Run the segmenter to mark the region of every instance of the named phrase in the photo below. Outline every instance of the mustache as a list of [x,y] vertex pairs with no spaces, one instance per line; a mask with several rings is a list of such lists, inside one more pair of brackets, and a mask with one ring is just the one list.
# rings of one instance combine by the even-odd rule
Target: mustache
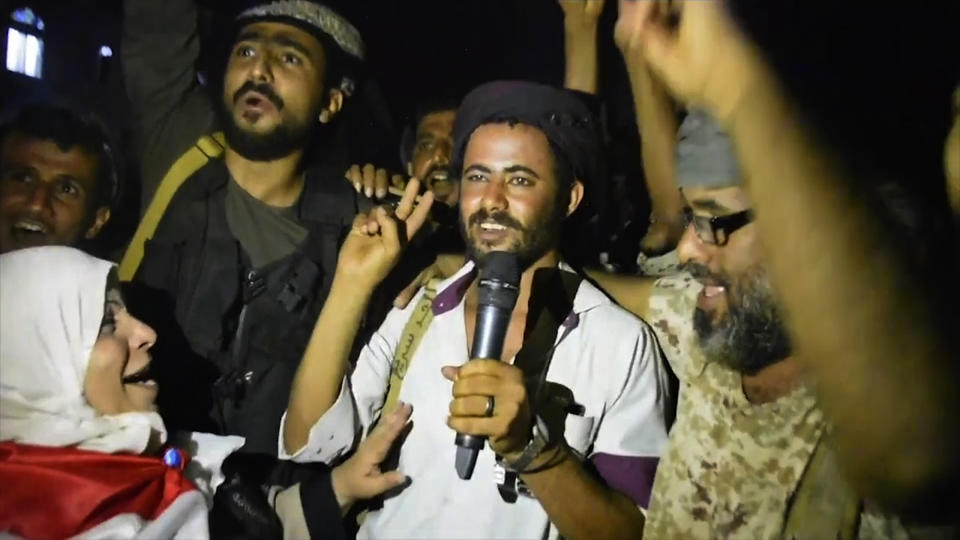
[[427,169],[420,180],[422,181],[426,181],[431,178],[434,173],[446,171],[447,173],[447,182],[452,182],[455,180],[453,176],[450,172],[448,166],[444,165],[433,165]]
[[236,104],[244,94],[253,91],[263,95],[266,98],[280,111],[284,106],[284,103],[281,97],[277,95],[272,86],[266,83],[256,83],[252,81],[247,81],[236,91],[233,97],[233,102]]
[[493,214],[490,213],[484,209],[480,209],[468,218],[468,225],[471,226],[477,225],[483,221],[492,221],[497,224],[502,226],[519,230],[523,230],[524,228],[522,224],[505,212],[497,212]]
[[725,275],[713,273],[706,267],[700,264],[692,262],[689,262],[681,265],[680,269],[691,274],[696,279],[701,281],[705,280],[715,283],[720,286],[730,289],[730,281]]

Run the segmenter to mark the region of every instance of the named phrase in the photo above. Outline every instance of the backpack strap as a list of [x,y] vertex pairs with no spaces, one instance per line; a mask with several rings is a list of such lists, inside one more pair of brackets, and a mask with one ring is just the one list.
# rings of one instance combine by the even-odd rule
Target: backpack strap
[[440,280],[432,279],[428,283],[423,294],[414,309],[404,328],[394,354],[388,391],[381,414],[381,418],[391,413],[396,407],[404,378],[413,357],[422,339],[434,316],[432,306]]
[[522,370],[527,392],[532,404],[537,404],[550,362],[552,358],[559,328],[573,311],[573,303],[583,277],[576,273],[558,269],[546,269],[535,272],[532,287],[533,291],[529,300],[528,317],[524,334],[524,341],[514,360],[514,365]]
[[183,183],[210,160],[217,158],[222,154],[226,146],[224,135],[219,132],[212,135],[204,135],[174,163],[162,180],[153,196],[121,261],[119,268],[120,281],[131,281],[138,269],[144,254],[144,246],[146,241],[152,238],[162,218],[174,195]]

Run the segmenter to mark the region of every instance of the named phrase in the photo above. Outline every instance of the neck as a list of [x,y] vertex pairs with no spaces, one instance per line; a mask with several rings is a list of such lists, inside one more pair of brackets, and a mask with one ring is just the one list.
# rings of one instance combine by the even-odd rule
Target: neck
[[774,364],[764,367],[756,373],[751,375],[743,374],[742,379],[742,387],[745,395],[751,403],[760,404],[774,401],[788,394],[806,382],[807,378],[805,371],[795,357],[789,357]]
[[[555,249],[551,249],[545,254],[526,269],[521,274],[519,291],[514,314],[526,314],[527,308],[532,290],[534,275],[537,270],[544,268],[556,268],[560,260],[559,252]],[[474,280],[466,294],[465,301],[467,306],[475,308],[477,300],[478,280]]]
[[303,179],[300,173],[300,162],[304,151],[300,149],[278,159],[269,161],[251,161],[228,147],[225,153],[225,163],[233,179],[249,194],[268,205],[280,207],[292,206],[298,198],[303,186]]

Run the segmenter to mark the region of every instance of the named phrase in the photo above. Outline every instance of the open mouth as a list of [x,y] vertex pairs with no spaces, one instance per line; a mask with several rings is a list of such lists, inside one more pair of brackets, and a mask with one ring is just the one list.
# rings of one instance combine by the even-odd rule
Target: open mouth
[[13,228],[15,232],[27,235],[43,235],[47,233],[47,227],[42,223],[36,220],[28,219],[22,219],[13,224]]
[[262,112],[268,110],[276,110],[277,108],[272,101],[262,94],[254,91],[250,91],[244,96],[241,101],[245,108],[255,110]]
[[501,224],[494,222],[482,222],[479,224],[480,230],[486,232],[497,232],[506,231],[507,227]]
[[708,311],[718,308],[722,303],[726,296],[727,289],[726,284],[714,279],[706,278],[697,279],[704,286],[697,298],[697,306],[701,309]]
[[445,182],[449,181],[448,171],[440,169],[442,170],[437,170],[429,174],[427,178],[429,186],[439,182]]
[[483,220],[477,224],[477,239],[483,243],[489,245],[495,245],[505,241],[509,234],[511,227],[491,220]]
[[724,293],[725,291],[725,287],[716,285],[705,285],[703,291],[704,296],[708,298],[715,297]]
[[123,377],[122,382],[124,384],[141,384],[155,386],[156,384],[151,368],[151,364],[147,364],[145,367],[134,373]]

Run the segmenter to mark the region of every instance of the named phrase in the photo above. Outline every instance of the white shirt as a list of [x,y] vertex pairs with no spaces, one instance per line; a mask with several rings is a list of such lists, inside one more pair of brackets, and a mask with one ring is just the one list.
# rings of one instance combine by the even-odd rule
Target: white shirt
[[[413,404],[412,428],[401,449],[398,468],[412,480],[400,494],[386,499],[382,509],[368,514],[357,538],[557,538],[557,532],[537,500],[521,496],[513,504],[502,501],[494,480],[495,453],[487,446],[481,451],[471,480],[460,480],[455,471],[455,432],[446,425],[453,384],[441,375],[443,365],[460,366],[468,361],[463,294],[469,284],[473,263],[468,263],[455,275],[442,283],[433,305],[435,314],[407,370],[398,400]],[[546,380],[570,388],[576,403],[582,407],[582,416],[567,415],[563,436],[568,446],[585,457],[598,453],[631,457],[658,457],[666,443],[663,407],[666,392],[665,371],[651,328],[616,305],[588,282],[582,281],[573,303],[573,312],[560,328]],[[378,417],[386,396],[394,351],[418,298],[402,310],[394,309],[364,347],[335,404],[312,426],[306,447],[286,455],[281,436],[279,455],[303,462],[315,461],[334,462],[350,450],[359,431],[365,432]]]

